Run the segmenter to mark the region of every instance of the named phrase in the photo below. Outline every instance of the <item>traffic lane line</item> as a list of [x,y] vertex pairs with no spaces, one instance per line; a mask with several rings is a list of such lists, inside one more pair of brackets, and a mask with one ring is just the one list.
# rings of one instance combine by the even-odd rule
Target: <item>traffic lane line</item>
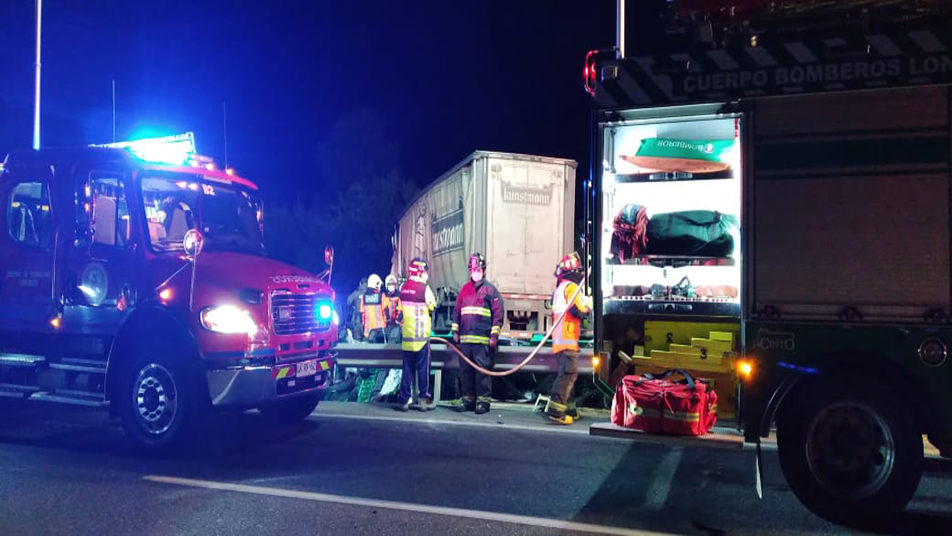
[[150,482],[196,488],[312,501],[426,514],[547,528],[593,534],[628,536],[659,536],[673,534],[669,533],[585,523],[558,519],[527,516],[513,514],[391,501],[359,498],[329,494],[241,484],[155,475],[149,475],[142,478]]

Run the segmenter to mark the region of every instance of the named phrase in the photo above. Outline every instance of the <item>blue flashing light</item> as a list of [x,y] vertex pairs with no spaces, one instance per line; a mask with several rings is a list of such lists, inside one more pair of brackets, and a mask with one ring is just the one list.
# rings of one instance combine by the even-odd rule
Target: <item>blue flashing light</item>
[[778,366],[784,368],[801,372],[809,374],[819,374],[819,370],[816,368],[797,365],[791,363],[783,362],[778,362]]
[[325,303],[318,306],[318,315],[319,319],[324,320],[330,320],[333,315],[333,308],[328,304]]
[[106,144],[92,145],[98,147],[104,147],[126,149],[132,153],[135,157],[146,162],[173,165],[188,165],[196,153],[196,149],[193,132],[188,132],[179,135],[149,138]]

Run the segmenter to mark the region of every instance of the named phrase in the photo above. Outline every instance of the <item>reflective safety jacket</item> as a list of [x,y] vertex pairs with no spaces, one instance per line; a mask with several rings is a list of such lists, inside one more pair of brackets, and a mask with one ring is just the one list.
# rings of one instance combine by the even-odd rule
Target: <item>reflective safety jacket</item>
[[402,286],[399,297],[402,319],[402,349],[408,351],[418,351],[424,348],[429,340],[431,332],[431,314],[437,304],[436,299],[431,289],[426,284],[411,278]]
[[504,319],[503,299],[497,289],[490,283],[485,280],[475,284],[470,280],[462,288],[457,299],[453,314],[452,331],[459,334],[461,343],[468,344],[489,344],[491,338],[498,338]]
[[377,292],[372,289],[368,289],[361,297],[360,304],[360,308],[363,326],[363,332],[364,338],[368,338],[371,330],[385,328],[387,324],[386,309],[383,302],[383,292]]
[[383,299],[387,317],[388,326],[394,326],[400,324],[402,320],[401,305],[401,299],[398,291],[392,295],[385,293]]
[[566,279],[560,281],[553,295],[552,302],[553,322],[556,322],[561,314],[567,311],[560,324],[555,327],[552,337],[552,350],[554,354],[566,351],[579,351],[579,342],[582,320],[591,310],[591,305],[581,291],[570,304],[569,302],[579,285]]

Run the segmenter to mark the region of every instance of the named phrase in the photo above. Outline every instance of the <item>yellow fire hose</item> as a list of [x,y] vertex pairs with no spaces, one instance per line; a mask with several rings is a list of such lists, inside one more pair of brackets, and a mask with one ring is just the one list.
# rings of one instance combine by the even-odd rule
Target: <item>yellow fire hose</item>
[[[430,341],[443,342],[472,367],[485,375],[496,377],[504,377],[515,373],[527,365],[538,353],[557,327],[560,325],[564,317],[568,312],[570,308],[566,308],[566,310],[561,313],[534,350],[519,364],[515,367],[506,371],[492,371],[481,367],[465,356],[453,342],[440,337],[430,337]],[[583,284],[577,284],[576,290],[568,301],[569,304],[573,304],[583,288]]]

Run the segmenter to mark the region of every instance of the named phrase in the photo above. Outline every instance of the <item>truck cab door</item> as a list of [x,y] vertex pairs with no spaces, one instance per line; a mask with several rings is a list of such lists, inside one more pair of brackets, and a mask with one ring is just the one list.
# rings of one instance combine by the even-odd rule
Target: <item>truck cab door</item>
[[77,240],[68,249],[65,289],[64,325],[69,332],[71,353],[86,354],[88,358],[96,358],[108,351],[112,339],[138,300],[135,263],[140,252],[140,238],[131,186],[131,172],[119,169],[88,169],[76,171],[77,198],[85,201],[77,204],[78,218]]
[[53,176],[50,167],[18,167],[5,171],[0,182],[0,199],[2,203],[2,231],[0,235],[0,331],[32,334],[53,329],[49,323],[56,313],[54,305],[54,276],[53,272],[55,241],[53,213],[52,209],[61,210],[66,207],[52,207],[50,200],[50,184]]

